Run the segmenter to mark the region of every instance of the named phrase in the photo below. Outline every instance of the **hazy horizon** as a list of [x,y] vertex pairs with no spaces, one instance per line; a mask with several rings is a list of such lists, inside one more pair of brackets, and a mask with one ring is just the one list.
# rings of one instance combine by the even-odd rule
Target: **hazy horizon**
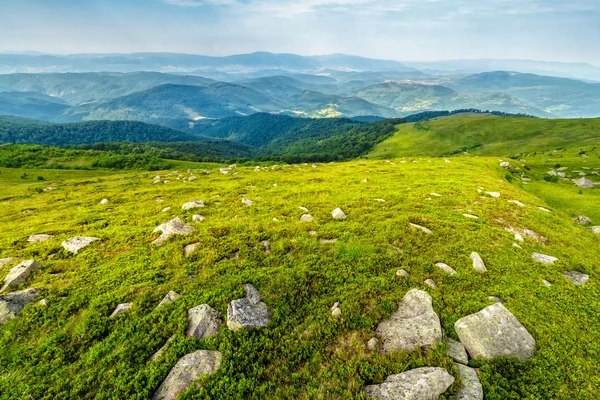
[[401,1],[377,0],[132,0],[125,2],[114,0],[91,0],[76,4],[69,0],[23,0],[0,5],[0,33],[4,39],[0,46],[1,52],[27,52],[36,51],[47,54],[76,54],[165,52],[222,56],[260,51],[306,55],[349,54],[370,58],[414,62],[495,59],[600,64],[600,26],[600,4],[585,0],[564,1],[552,0],[491,0],[481,4],[468,0],[407,0]]

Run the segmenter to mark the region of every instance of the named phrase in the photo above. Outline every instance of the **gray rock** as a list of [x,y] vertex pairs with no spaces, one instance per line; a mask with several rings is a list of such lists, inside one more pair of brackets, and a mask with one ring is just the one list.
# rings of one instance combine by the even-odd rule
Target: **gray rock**
[[202,304],[187,311],[188,321],[188,327],[186,332],[186,336],[195,338],[199,340],[216,335],[219,330],[219,328],[223,321],[222,314],[212,308],[206,304]]
[[191,256],[193,254],[197,251],[200,246],[200,243],[198,242],[185,246],[184,249],[184,256],[187,257]]
[[400,277],[409,278],[410,276],[408,272],[403,269],[401,269],[396,271],[396,276]]
[[447,355],[452,358],[456,362],[462,364],[468,364],[468,356],[464,346],[460,342],[448,337],[446,339],[446,343]]
[[435,264],[436,266],[451,276],[456,274],[456,271],[445,263],[444,263],[439,262]]
[[30,288],[19,292],[15,292],[0,296],[0,325],[4,324],[13,319],[15,319],[25,306],[34,301],[40,291],[37,289]]
[[341,317],[342,313],[341,309],[338,302],[336,302],[330,309],[332,316],[332,317],[336,318],[336,319]]
[[431,279],[426,279],[424,283],[433,289],[438,289],[438,284],[437,286],[436,282]]
[[589,225],[593,222],[592,221],[589,217],[585,216],[580,216],[576,218],[575,217],[574,221],[581,225]]
[[345,214],[340,208],[335,208],[331,213],[333,218],[337,220],[342,220],[347,218]]
[[432,233],[432,231],[427,228],[416,224],[410,223],[409,224],[409,225],[424,232],[425,233],[431,235]]
[[589,275],[576,271],[562,271],[562,274],[568,279],[572,281],[574,285],[578,286],[580,285],[584,285],[589,279]]
[[188,210],[190,209],[203,207],[205,206],[203,201],[201,200],[193,200],[182,205],[182,209],[184,210]]
[[53,235],[43,234],[37,234],[35,235],[31,235],[27,240],[27,242],[31,243],[35,243],[47,241],[53,238],[54,237]]
[[152,242],[156,245],[161,245],[173,235],[187,235],[195,231],[196,229],[186,224],[178,217],[163,223],[153,230],[153,233],[162,232],[158,238]]
[[534,339],[525,328],[510,311],[506,309],[502,303],[495,303],[478,312],[462,318],[455,322],[455,330],[462,343],[472,358],[493,358],[499,356],[514,356],[523,361],[533,356],[536,348],[536,344]]
[[456,394],[454,398],[456,400],[483,400],[484,396],[483,392],[483,388],[478,378],[477,373],[474,369],[462,364],[456,364],[459,374],[462,379],[462,385]]
[[213,374],[219,369],[222,355],[219,351],[199,350],[182,357],[171,370],[165,379],[154,394],[151,400],[176,400],[177,396],[186,390],[201,376]]
[[119,314],[123,313],[132,307],[132,304],[130,303],[124,303],[117,305],[117,306],[111,314],[110,317],[113,317]]
[[4,291],[6,289],[10,289],[15,288],[19,285],[25,282],[34,271],[41,268],[41,264],[36,261],[32,260],[27,260],[20,263],[9,271],[9,274],[5,277],[4,281],[4,285],[0,291]]
[[552,264],[557,261],[558,261],[558,258],[551,256],[538,253],[534,252],[533,254],[532,252],[532,259],[535,261],[545,264]]
[[365,348],[370,351],[377,351],[379,347],[379,340],[375,337],[373,337],[366,343]]
[[399,305],[398,309],[392,314],[389,319],[381,322],[377,327],[376,332],[383,340],[383,352],[387,353],[395,351],[412,351],[415,347],[430,348],[434,346],[437,342],[441,341],[442,333],[440,321],[432,306],[432,297],[427,293],[417,289],[412,289],[406,293]]
[[195,222],[201,222],[205,221],[206,218],[204,216],[200,215],[193,215],[192,220]]
[[167,348],[170,342],[171,342],[175,339],[176,335],[174,335],[170,337],[165,344],[148,359],[148,361],[153,362],[157,360],[164,352]]
[[511,168],[510,167],[510,163],[508,162],[501,162],[500,165],[500,167],[507,169]]
[[66,240],[62,242],[61,246],[68,251],[77,254],[81,250],[89,245],[94,242],[100,240],[99,238],[95,237],[90,237],[78,236]]
[[309,214],[303,214],[300,219],[301,222],[312,222],[314,219],[314,217]]
[[171,303],[178,299],[180,296],[179,294],[173,291],[169,291],[157,306],[156,308],[158,308]]
[[502,197],[500,196],[502,195],[498,192],[484,192],[491,197],[496,198]]
[[473,263],[473,268],[478,272],[485,272],[488,270],[487,269],[481,257],[478,253],[474,252],[470,253],[470,257]]
[[272,315],[271,311],[265,303],[260,301],[260,295],[254,286],[250,284],[245,284],[244,288],[246,292],[246,297],[244,298],[232,301],[228,306],[227,325],[232,331],[236,331],[242,328],[249,330],[253,330],[260,327],[263,328],[267,327]]
[[546,287],[551,287],[552,285],[549,281],[545,280],[542,280],[543,285]]
[[0,268],[4,267],[4,266],[9,264],[17,260],[16,258],[1,258],[0,261]]
[[378,385],[369,385],[364,388],[365,397],[382,400],[435,400],[451,386],[454,382],[455,378],[447,372],[444,368],[426,367],[410,370],[399,374],[388,376],[384,382]]
[[574,180],[572,181],[576,184],[575,185],[581,188],[593,188],[594,184],[591,180],[582,177],[582,178]]

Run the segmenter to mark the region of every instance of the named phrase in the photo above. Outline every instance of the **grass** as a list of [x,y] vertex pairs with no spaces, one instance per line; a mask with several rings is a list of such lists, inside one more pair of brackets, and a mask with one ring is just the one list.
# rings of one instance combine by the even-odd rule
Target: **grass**
[[[331,164],[275,166],[255,172],[253,166],[241,167],[228,175],[220,175],[217,165],[184,164],[198,177],[197,181],[151,185],[156,172],[0,170],[0,256],[39,260],[43,265],[22,288],[39,287],[49,306],[29,305],[17,319],[0,328],[0,398],[71,399],[148,399],[180,357],[196,349],[218,349],[224,354],[220,370],[183,395],[184,399],[201,398],[362,398],[362,385],[383,381],[387,375],[422,366],[441,366],[458,376],[442,345],[431,351],[383,355],[366,351],[363,346],[371,338],[378,323],[393,313],[406,291],[416,287],[430,292],[446,336],[456,337],[453,322],[492,303],[487,296],[498,296],[535,337],[539,350],[526,364],[510,359],[478,362],[487,399],[597,399],[600,395],[600,341],[599,238],[572,221],[573,208],[581,207],[591,214],[597,188],[580,195],[564,182],[541,183],[548,160],[538,154],[526,158],[534,182],[524,185],[516,178],[509,184],[495,157],[452,157],[450,164],[439,158],[371,160]],[[220,335],[203,341],[186,338],[186,310],[205,302],[226,315],[227,303],[243,295],[242,283],[253,282],[274,314],[268,329],[233,333],[223,325]],[[173,238],[160,248],[152,245],[154,227],[177,216],[198,229],[192,235]],[[508,225],[532,229],[547,238],[546,245],[527,240],[522,250],[512,248],[514,238],[503,228]],[[76,256],[60,248],[62,240],[79,234],[102,238]],[[591,274],[589,283],[576,288],[560,274],[561,270],[576,270]],[[475,274],[468,255],[479,251],[489,270],[486,274]],[[530,260],[533,250],[560,258],[556,265],[544,266]],[[156,311],[155,306],[170,289],[183,296],[175,302]],[[114,318],[107,317],[118,303],[133,302],[133,309]],[[28,245],[27,236],[44,233],[56,235],[52,241]],[[183,212],[180,205],[194,199],[203,199],[207,207]],[[443,261],[459,272],[450,278],[431,265]],[[146,360],[174,334],[175,338],[155,363]],[[200,241],[199,251],[188,259],[183,256],[183,246]],[[299,206],[308,207],[316,221],[301,224]],[[344,319],[333,320],[328,307],[339,301]],[[349,218],[335,222],[329,212],[340,206]],[[409,227],[409,221],[429,227],[433,236]],[[499,200],[479,194],[478,188],[502,193]],[[412,275],[409,279],[397,278],[395,272],[402,267]],[[432,290],[423,283],[429,277],[437,282],[440,290]],[[271,241],[271,254],[264,254],[260,241]],[[190,221],[194,212],[207,218],[201,224]],[[319,244],[319,238],[338,238],[335,244]],[[444,396],[451,399],[459,386],[458,381]],[[525,209],[507,202],[510,198],[524,202]],[[56,186],[56,191],[38,193],[35,189]],[[478,215],[478,221],[462,217],[463,212]],[[248,208],[240,202],[245,197],[255,202]],[[542,285],[542,278],[554,283],[550,289]],[[537,205],[552,209],[550,214],[537,209]],[[107,206],[98,204],[103,197],[111,200]],[[239,251],[239,259],[228,258],[233,251]],[[0,279],[9,271],[7,266],[0,271]],[[208,176],[198,170],[210,168]]]

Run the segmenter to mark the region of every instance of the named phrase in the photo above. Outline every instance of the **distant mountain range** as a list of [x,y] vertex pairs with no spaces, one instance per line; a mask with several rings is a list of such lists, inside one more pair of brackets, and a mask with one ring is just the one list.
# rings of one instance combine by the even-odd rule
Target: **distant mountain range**
[[[590,76],[595,67],[583,64],[547,63],[516,61],[481,60],[470,64],[466,61],[403,64],[395,61],[377,60],[339,54],[335,55],[306,57],[292,54],[257,53],[224,57],[161,53],[138,53],[134,54],[112,54],[55,56],[35,54],[0,54],[0,71],[46,71],[42,73],[22,73],[0,74],[0,113],[57,122],[75,122],[95,120],[135,120],[172,127],[192,129],[198,121],[248,115],[261,112],[302,117],[342,117],[375,116],[387,118],[401,117],[419,112],[464,109],[478,109],[553,118],[595,117],[600,115],[600,83],[520,72],[500,71],[465,73],[468,69],[477,70],[504,65],[526,69],[546,68],[560,74],[559,67],[564,71],[585,71]],[[432,68],[420,71],[415,66]],[[441,67],[455,70],[443,72]]]

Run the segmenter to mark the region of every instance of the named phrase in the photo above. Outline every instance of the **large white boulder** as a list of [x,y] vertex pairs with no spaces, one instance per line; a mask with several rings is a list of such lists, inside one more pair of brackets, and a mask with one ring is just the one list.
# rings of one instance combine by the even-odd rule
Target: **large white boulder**
[[364,388],[365,397],[382,400],[435,400],[451,386],[454,382],[455,378],[447,372],[444,368],[427,367],[410,370],[399,374],[388,376],[383,383],[376,385],[369,385]]

